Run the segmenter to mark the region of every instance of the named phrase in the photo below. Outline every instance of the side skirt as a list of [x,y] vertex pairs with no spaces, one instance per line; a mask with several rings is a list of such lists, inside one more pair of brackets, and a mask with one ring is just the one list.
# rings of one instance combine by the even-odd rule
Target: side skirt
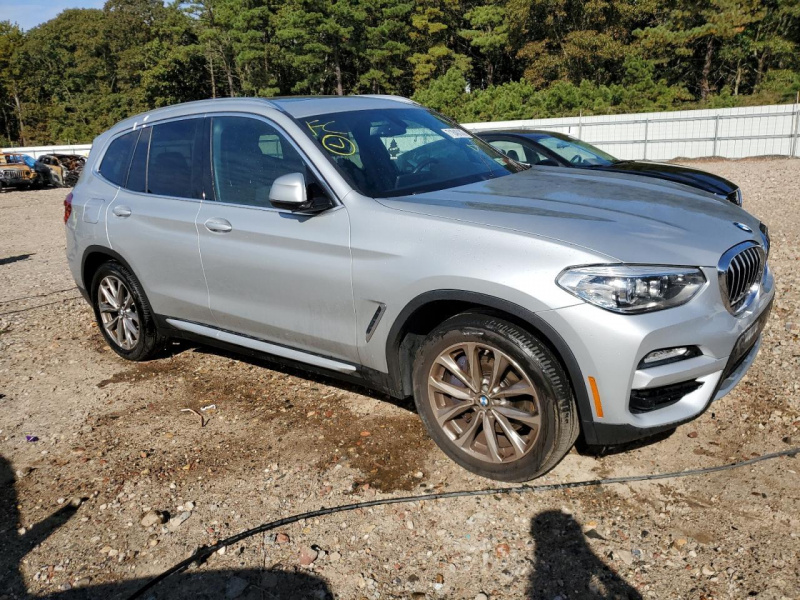
[[354,373],[358,368],[354,365],[345,363],[286,347],[262,341],[249,337],[195,323],[167,317],[166,322],[174,328],[231,344],[242,346],[260,352],[326,369],[348,374]]
[[388,374],[366,367],[343,362],[327,357],[268,342],[201,324],[158,315],[155,318],[159,327],[169,337],[206,345],[237,354],[361,386],[399,398],[390,388]]

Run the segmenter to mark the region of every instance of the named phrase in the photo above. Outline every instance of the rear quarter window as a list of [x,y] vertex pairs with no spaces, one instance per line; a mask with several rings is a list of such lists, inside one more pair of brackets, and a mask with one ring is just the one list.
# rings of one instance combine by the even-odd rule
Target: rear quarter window
[[124,186],[126,182],[127,175],[133,150],[139,135],[140,131],[132,131],[117,138],[112,141],[102,160],[99,171],[104,178],[115,185]]

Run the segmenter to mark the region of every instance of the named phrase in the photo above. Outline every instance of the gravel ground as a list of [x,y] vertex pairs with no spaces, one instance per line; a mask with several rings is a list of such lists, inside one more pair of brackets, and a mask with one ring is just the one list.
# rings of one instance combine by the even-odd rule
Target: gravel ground
[[[125,363],[105,347],[87,304],[76,293],[65,262],[61,190],[0,193],[0,396],[0,597],[120,598],[198,548],[267,521],[320,507],[410,494],[483,488],[493,484],[456,467],[428,440],[412,407],[350,386],[199,347],[175,346],[169,358],[142,364]],[[702,477],[533,494],[463,498],[373,508],[302,522],[242,541],[149,593],[152,598],[398,598],[535,599],[630,598],[800,598],[800,462],[786,458]],[[666,437],[599,456],[573,451],[539,484],[678,470],[719,464],[800,445],[800,343],[800,200],[800,160],[703,161],[701,167],[740,182],[747,207],[771,226],[777,298],[759,358],[741,385],[697,420]],[[212,404],[205,426],[189,411]]]

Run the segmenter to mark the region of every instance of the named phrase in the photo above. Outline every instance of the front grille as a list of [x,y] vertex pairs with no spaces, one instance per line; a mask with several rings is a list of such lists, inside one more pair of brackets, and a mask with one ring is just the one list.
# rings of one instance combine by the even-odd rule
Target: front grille
[[752,242],[746,242],[731,249],[724,254],[719,266],[721,291],[729,311],[734,314],[741,312],[749,303],[753,296],[753,289],[759,282],[763,274],[765,253],[761,247]]
[[701,387],[702,383],[694,380],[652,388],[642,389],[635,389],[631,391],[630,401],[629,406],[630,412],[640,414],[667,407],[678,402],[685,396]]
[[7,180],[16,179],[21,179],[21,175],[20,171],[15,169],[16,170],[6,170],[0,171],[0,177]]

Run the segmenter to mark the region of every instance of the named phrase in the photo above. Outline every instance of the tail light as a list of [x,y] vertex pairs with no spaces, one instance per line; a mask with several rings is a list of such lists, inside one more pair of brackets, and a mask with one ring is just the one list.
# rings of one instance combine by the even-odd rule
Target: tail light
[[72,206],[73,194],[71,191],[66,197],[64,201],[64,223],[67,223],[72,212]]

